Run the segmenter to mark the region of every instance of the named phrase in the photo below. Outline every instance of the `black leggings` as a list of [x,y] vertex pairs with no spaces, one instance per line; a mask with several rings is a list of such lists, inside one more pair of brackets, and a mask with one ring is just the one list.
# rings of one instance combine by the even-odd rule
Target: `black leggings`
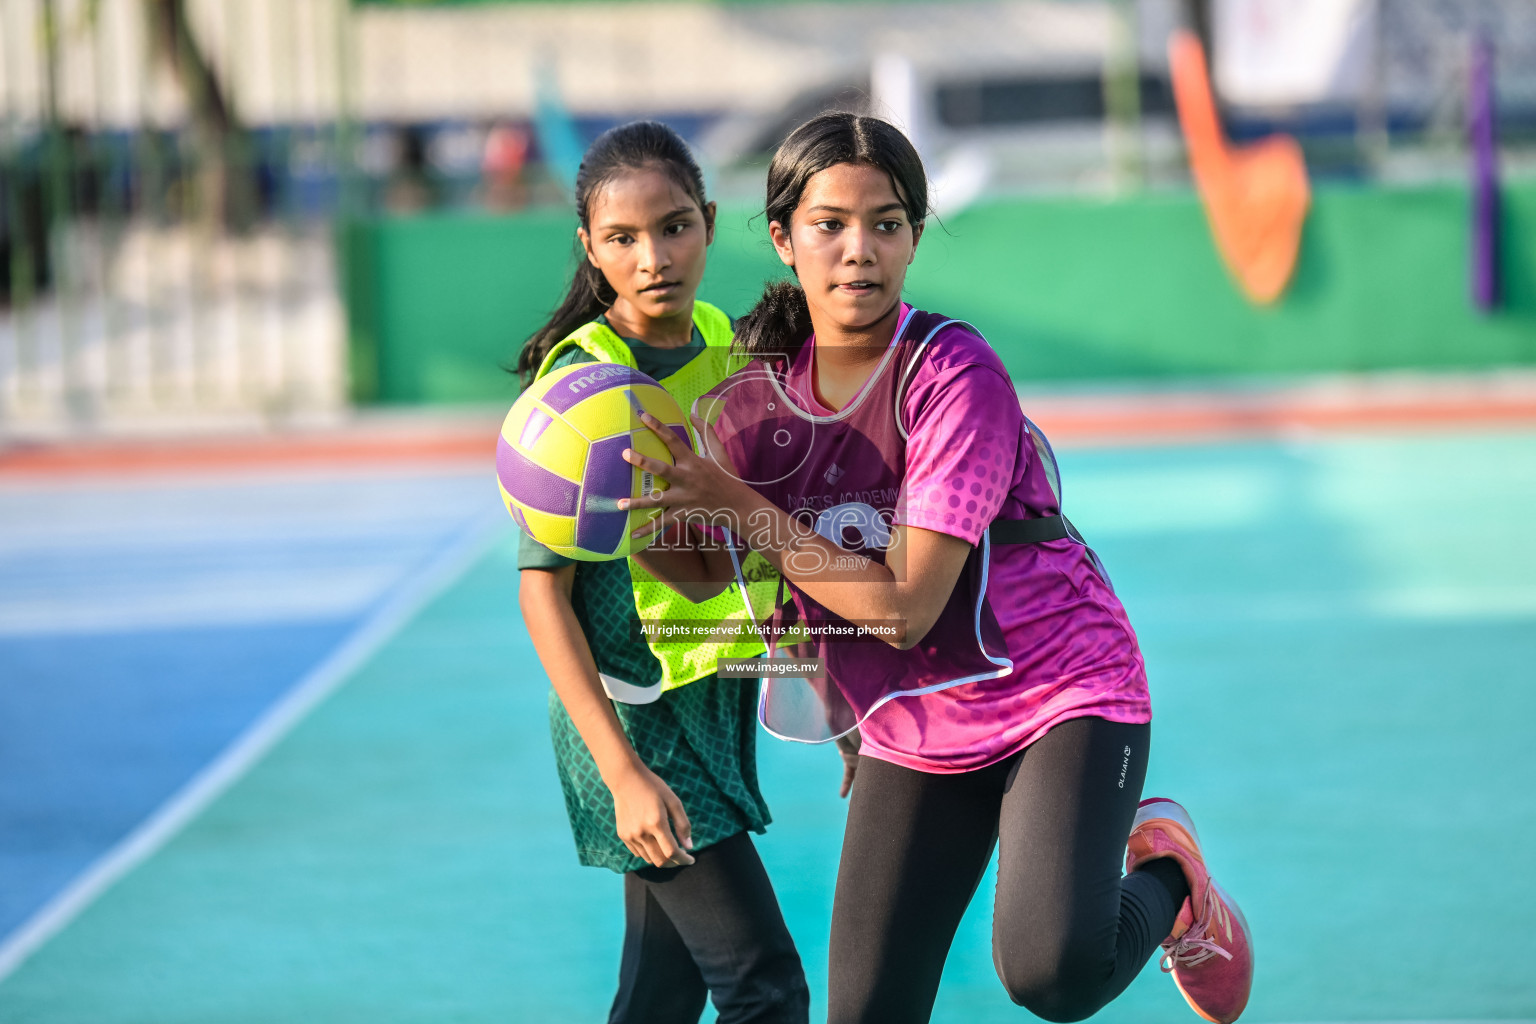
[[743,832],[695,853],[695,864],[671,869],[647,868],[625,874],[626,925],[619,988],[609,1017],[610,1024],[697,1024],[709,994],[718,1014],[718,1024],[805,1024],[808,1018],[809,995],[802,966],[763,865],[748,834]]
[[1080,1021],[1103,1007],[1128,985],[1172,927],[1187,890],[1175,862],[1161,859],[1122,879],[1123,852],[1144,782],[1150,727],[1083,718],[1062,723],[1018,755],[978,771],[954,774],[924,773],[866,757],[860,758],[850,804],[831,924],[829,1024],[923,1022],[929,1018],[954,933],[989,863],[994,844],[1001,846],[993,923],[994,965],[1011,999],[1050,1021]]

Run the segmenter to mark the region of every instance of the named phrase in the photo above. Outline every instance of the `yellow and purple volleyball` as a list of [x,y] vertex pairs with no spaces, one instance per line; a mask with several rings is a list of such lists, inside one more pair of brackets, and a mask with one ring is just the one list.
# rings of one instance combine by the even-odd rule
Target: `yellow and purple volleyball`
[[625,556],[648,545],[652,536],[633,541],[631,532],[660,513],[658,509],[619,510],[617,500],[642,496],[667,484],[622,459],[626,447],[666,463],[673,461],[663,442],[638,418],[641,411],[648,412],[686,440],[684,415],[674,398],[652,378],[634,369],[615,363],[580,363],[550,371],[524,391],[505,418],[498,441],[497,475],[503,501],[520,528],[536,541],[565,557],[596,562]]

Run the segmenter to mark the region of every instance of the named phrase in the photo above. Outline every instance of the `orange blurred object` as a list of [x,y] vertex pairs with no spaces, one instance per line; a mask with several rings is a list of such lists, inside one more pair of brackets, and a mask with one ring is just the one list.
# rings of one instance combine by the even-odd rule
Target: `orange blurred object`
[[1170,36],[1169,53],[1173,90],[1195,182],[1204,204],[1219,253],[1247,296],[1262,305],[1274,302],[1283,292],[1296,266],[1302,229],[1310,199],[1310,189],[1300,145],[1291,136],[1273,135],[1248,146],[1233,148],[1224,136],[1214,102],[1203,48],[1193,33],[1180,30]]
[[502,211],[518,209],[527,203],[527,191],[522,175],[530,145],[529,132],[518,126],[502,123],[493,126],[487,134],[482,160],[482,199],[489,208]]

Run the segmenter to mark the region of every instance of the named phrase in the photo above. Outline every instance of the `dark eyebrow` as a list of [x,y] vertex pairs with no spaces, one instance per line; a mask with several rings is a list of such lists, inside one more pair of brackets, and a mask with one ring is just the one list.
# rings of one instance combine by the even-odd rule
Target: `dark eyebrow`
[[[824,205],[812,206],[808,212],[823,211],[843,215],[851,215],[854,211],[848,209]],[[896,202],[880,207],[873,212],[878,215],[905,209],[902,203]]]
[[[633,232],[638,229],[626,224],[614,223],[604,223],[600,222],[597,226],[597,230],[608,232],[614,231]],[[691,214],[696,208],[691,206],[677,208],[663,215],[661,220],[669,222],[681,216]]]

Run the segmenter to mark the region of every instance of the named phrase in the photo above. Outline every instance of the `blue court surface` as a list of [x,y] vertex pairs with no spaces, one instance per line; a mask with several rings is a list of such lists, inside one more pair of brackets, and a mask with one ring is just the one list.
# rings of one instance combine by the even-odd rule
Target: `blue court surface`
[[[619,876],[577,866],[547,740],[545,681],[518,616],[515,531],[499,512],[488,468],[483,473],[266,475],[101,482],[0,482],[0,1019],[3,1023],[601,1021],[615,984],[621,927]],[[1379,434],[1063,450],[1067,510],[1105,559],[1146,648],[1156,712],[1149,792],[1183,800],[1202,831],[1215,875],[1241,903],[1256,934],[1253,1022],[1536,1020],[1530,933],[1536,914],[1536,809],[1531,762],[1536,698],[1536,430]],[[835,753],[762,738],[760,759],[775,824],[759,841],[823,1010],[828,919],[842,824]],[[951,954],[934,1019],[952,1024],[1023,1020],[992,974],[989,881],[973,905]],[[1096,1020],[1145,1024],[1197,1020],[1154,964]]]

